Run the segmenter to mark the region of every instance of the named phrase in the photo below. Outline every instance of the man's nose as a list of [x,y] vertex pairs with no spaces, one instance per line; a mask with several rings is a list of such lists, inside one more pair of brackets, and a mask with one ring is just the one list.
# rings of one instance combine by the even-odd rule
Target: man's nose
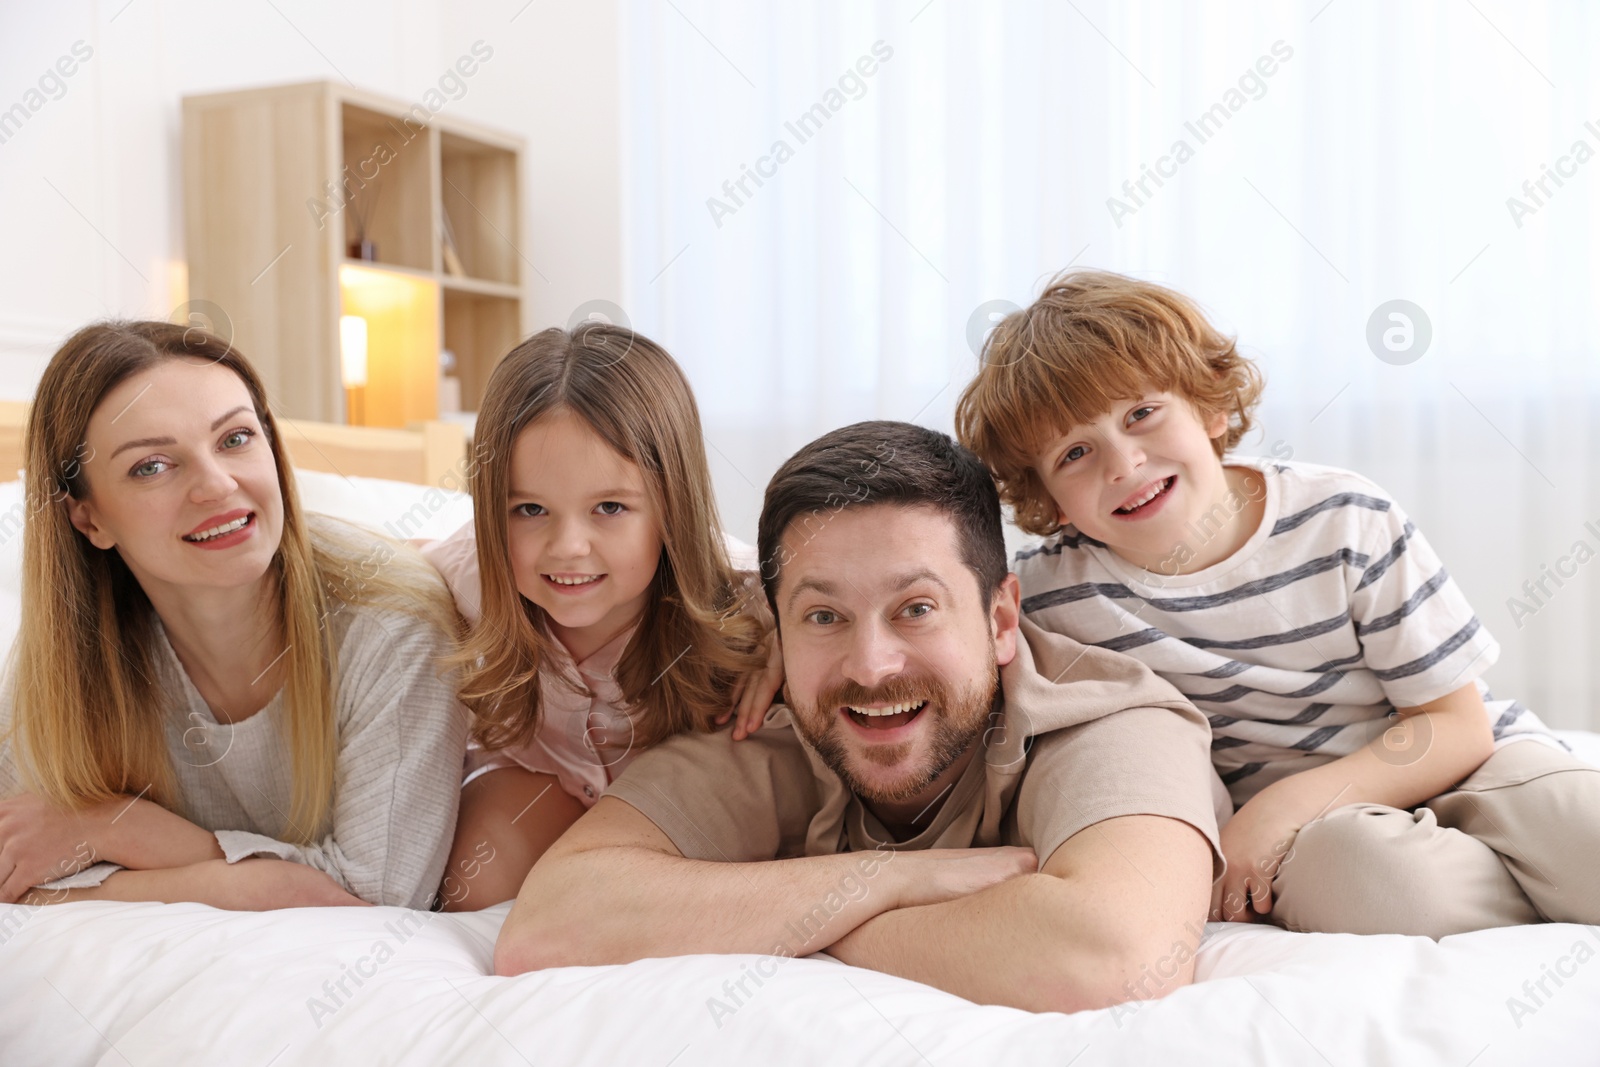
[[873,615],[857,627],[843,669],[844,676],[864,687],[874,687],[903,672],[908,657],[905,642],[888,620],[878,615]]

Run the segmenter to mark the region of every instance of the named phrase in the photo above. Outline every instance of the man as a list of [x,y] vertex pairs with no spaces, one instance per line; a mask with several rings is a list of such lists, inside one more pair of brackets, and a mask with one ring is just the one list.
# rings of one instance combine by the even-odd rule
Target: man
[[1045,633],[1020,618],[1017,579],[1007,571],[997,491],[978,458],[943,434],[900,422],[867,422],[831,432],[791,457],[768,486],[759,528],[762,580],[782,637],[787,700],[750,739],[734,742],[729,731],[679,736],[643,754],[531,870],[495,947],[497,974],[693,953],[829,954],[841,960],[920,981],[979,1002],[1067,1012],[1162,995],[1190,981],[1218,853],[1206,721],[1178,692],[1133,658]]

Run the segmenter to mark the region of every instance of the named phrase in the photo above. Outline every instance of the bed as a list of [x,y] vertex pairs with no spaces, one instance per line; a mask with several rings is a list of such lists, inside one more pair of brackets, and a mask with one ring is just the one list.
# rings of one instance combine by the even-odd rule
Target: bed
[[[1600,928],[1554,925],[1493,930],[1443,939],[1292,934],[1266,926],[1209,925],[1198,958],[1198,981],[1159,1001],[1067,1016],[979,1006],[930,988],[817,956],[789,961],[749,956],[694,956],[609,967],[568,968],[503,979],[492,976],[492,947],[508,904],[476,914],[446,915],[387,908],[228,913],[199,905],[86,903],[38,908],[0,906],[0,1065],[231,1064],[257,1067],[346,1063],[598,1064],[684,1065],[709,1063],[946,1064],[1381,1064],[1457,1067],[1537,1063],[1600,1063]],[[297,476],[307,506],[411,537],[442,537],[470,516],[459,457],[408,483],[372,477],[359,436],[343,435],[351,450],[331,472],[302,469]],[[0,531],[0,639],[8,644],[21,607],[16,598],[20,537]],[[1600,764],[1600,735],[1568,734],[1579,755]],[[20,485],[0,483],[0,516],[21,502]],[[765,978],[733,986],[753,970]]]

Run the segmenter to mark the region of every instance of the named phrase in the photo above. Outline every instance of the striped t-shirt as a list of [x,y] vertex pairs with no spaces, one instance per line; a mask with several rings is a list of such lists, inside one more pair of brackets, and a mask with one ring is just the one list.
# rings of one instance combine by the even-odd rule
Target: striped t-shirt
[[[1019,551],[1015,563],[1027,616],[1042,628],[1137,657],[1180,690],[1211,720],[1213,763],[1237,805],[1279,779],[1354,752],[1395,724],[1388,718],[1395,707],[1415,707],[1475,682],[1486,703],[1496,743],[1532,736],[1557,744],[1537,717],[1516,701],[1494,700],[1479,676],[1498,658],[1499,648],[1420,532],[1386,492],[1356,473],[1328,467],[1248,457],[1229,457],[1228,464],[1260,470],[1266,489],[1262,522],[1243,546],[1226,559],[1194,573],[1171,576],[1143,569],[1069,525],[1039,547]],[[1194,528],[1192,543],[1205,537],[1206,529]]]

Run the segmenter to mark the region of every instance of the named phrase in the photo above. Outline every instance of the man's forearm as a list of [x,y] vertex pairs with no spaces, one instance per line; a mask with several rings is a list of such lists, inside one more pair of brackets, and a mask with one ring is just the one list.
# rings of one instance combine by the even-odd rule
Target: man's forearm
[[[1157,956],[1146,960],[1128,947],[1136,941],[1123,935],[1141,917],[1122,914],[1116,903],[1046,873],[1015,878],[972,895],[942,903],[891,911],[863,923],[827,951],[841,961],[927,984],[980,1004],[996,1004],[1032,1011],[1072,1011],[1103,1008],[1141,994],[1128,988],[1161,962]],[[1201,925],[1179,935],[1188,940],[1188,951],[1177,950],[1160,984],[1174,988],[1190,981]],[[1146,997],[1168,991],[1160,988],[1141,991]]]
[[643,958],[704,953],[742,953],[795,956],[822,950],[865,921],[898,904],[898,887],[890,865],[907,862],[889,850],[744,863],[712,862],[688,859],[641,847],[613,846],[541,859],[527,878],[496,946],[496,972],[503,975],[555,966],[621,964]]

